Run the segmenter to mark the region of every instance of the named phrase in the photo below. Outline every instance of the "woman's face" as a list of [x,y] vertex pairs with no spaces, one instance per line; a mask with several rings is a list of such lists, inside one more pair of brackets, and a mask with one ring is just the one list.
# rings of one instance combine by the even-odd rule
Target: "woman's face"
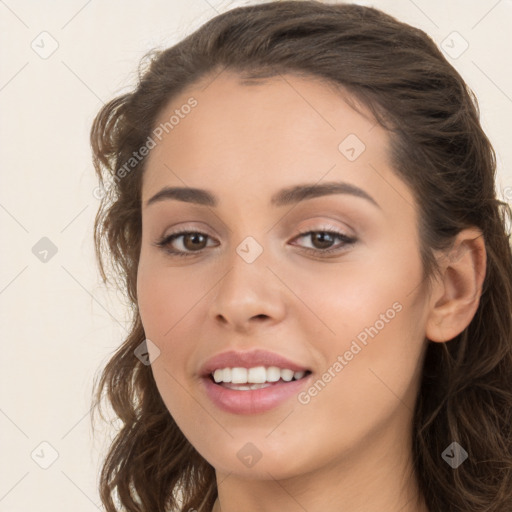
[[[201,455],[219,471],[249,478],[285,478],[359,460],[403,456],[400,447],[407,445],[426,341],[427,299],[422,281],[416,206],[410,189],[392,172],[387,134],[379,125],[351,109],[336,92],[317,81],[288,75],[251,85],[240,85],[237,75],[224,72],[205,87],[192,86],[162,111],[154,131],[142,191],[142,244],[137,284],[140,313],[153,360],[152,369],[161,396],[180,429]],[[165,188],[194,188],[202,192],[169,192],[147,205],[148,201]],[[189,233],[170,239],[164,248],[155,243],[179,232]],[[221,359],[229,351],[233,358]]]

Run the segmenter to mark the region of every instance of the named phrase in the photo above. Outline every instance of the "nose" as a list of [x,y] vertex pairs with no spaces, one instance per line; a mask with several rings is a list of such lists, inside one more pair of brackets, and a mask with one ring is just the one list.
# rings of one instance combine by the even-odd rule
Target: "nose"
[[229,267],[219,282],[212,300],[210,310],[210,317],[216,323],[230,328],[234,331],[247,333],[261,324],[272,325],[282,321],[286,311],[286,294],[287,288],[279,278],[279,272],[274,265],[270,266],[264,252],[255,260],[250,263],[234,251],[234,255],[229,260]]

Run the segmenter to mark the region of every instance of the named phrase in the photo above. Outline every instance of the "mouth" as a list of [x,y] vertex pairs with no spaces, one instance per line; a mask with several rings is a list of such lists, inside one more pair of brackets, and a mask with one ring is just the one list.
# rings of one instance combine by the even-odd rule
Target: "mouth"
[[[294,371],[288,368],[270,367],[257,367],[247,368],[236,367],[218,369],[201,379],[203,391],[213,405],[221,411],[236,415],[252,415],[261,414],[277,408],[282,405],[294,404],[300,392],[310,385],[313,373],[309,370]],[[259,382],[250,382],[256,380]]]
[[303,370],[295,371],[289,368],[281,368],[277,366],[256,366],[250,368],[234,367],[219,368],[207,375],[211,382],[226,389],[238,391],[248,391],[268,388],[273,386],[286,384],[306,378],[311,374],[311,370]]
[[258,348],[246,351],[240,351],[230,350],[216,355],[205,362],[198,371],[203,391],[212,404],[222,411],[238,415],[263,413],[288,402],[302,390],[312,379],[312,371],[299,363],[277,353]]

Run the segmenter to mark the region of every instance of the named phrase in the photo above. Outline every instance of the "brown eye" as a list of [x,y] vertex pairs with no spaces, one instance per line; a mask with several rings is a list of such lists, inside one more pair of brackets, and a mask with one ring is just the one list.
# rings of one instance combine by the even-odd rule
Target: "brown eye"
[[194,253],[199,253],[207,247],[207,240],[210,238],[207,234],[200,232],[182,231],[177,233],[171,234],[156,242],[156,245],[172,255],[183,256],[187,256],[194,255]]
[[184,235],[183,236],[183,246],[188,250],[199,250],[203,249],[206,245],[207,236],[200,233],[189,233]]
[[335,238],[331,233],[325,232],[315,232],[311,234],[311,239],[316,248],[321,249],[329,249],[334,242]]
[[[295,239],[310,239],[312,247],[302,247],[307,251],[319,254],[340,253],[345,250],[347,246],[353,245],[357,240],[356,238],[348,236],[341,232],[323,229],[325,230],[312,231],[304,232],[299,234]],[[340,241],[337,245],[333,247],[336,240]]]

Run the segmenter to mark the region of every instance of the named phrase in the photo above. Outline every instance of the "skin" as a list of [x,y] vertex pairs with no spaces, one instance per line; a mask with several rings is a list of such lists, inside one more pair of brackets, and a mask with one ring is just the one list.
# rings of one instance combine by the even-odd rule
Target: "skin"
[[[485,269],[485,247],[480,232],[472,228],[459,233],[452,253],[439,256],[443,271],[429,292],[421,277],[417,209],[411,190],[394,174],[388,158],[389,135],[367,114],[363,115],[350,108],[339,93],[317,80],[288,74],[252,85],[242,85],[237,74],[224,72],[216,78],[190,87],[163,109],[157,123],[165,121],[193,95],[199,104],[150,151],[143,181],[142,242],[138,272],[138,303],[146,335],[159,349],[151,368],[166,406],[189,441],[216,470],[219,497],[214,512],[256,511],[361,512],[426,512],[425,504],[416,505],[417,483],[411,472],[411,422],[427,343],[449,341],[468,325],[478,306]],[[329,383],[305,405],[294,396],[276,409],[254,415],[237,415],[219,410],[204,393],[197,373],[201,365],[212,356],[229,349],[246,350],[257,347],[273,351],[311,368],[316,381],[345,353],[364,328],[372,326],[395,302],[402,307]],[[280,207],[270,206],[270,196],[281,188],[304,183],[343,181],[364,189],[379,205],[349,194],[331,194]],[[165,186],[191,186],[209,190],[219,198],[216,208],[168,199],[145,207],[146,201]],[[175,249],[197,254],[187,257],[172,256],[153,244],[174,229],[206,233],[208,242],[179,238],[172,243]],[[323,245],[310,236],[297,237],[301,231],[325,231],[325,225],[358,240],[343,247],[338,237]],[[367,148],[352,162],[337,147],[350,134],[356,134]],[[235,250],[250,235],[264,249],[261,255],[249,264]],[[244,465],[236,454],[250,441],[262,456],[251,468]],[[322,247],[342,247],[338,253],[323,257]]]

